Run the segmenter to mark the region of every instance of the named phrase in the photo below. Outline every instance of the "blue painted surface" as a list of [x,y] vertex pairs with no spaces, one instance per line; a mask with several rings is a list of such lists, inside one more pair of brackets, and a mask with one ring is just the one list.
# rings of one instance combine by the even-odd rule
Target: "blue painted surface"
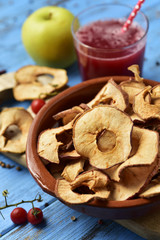
[[[17,171],[15,167],[11,169],[7,169],[0,167],[0,206],[4,205],[4,200],[1,194],[3,190],[8,189],[9,192],[8,203],[18,202],[22,200],[26,200],[33,199],[37,193],[42,194],[43,202],[35,204],[44,210],[45,222],[34,228],[30,223],[22,226],[17,226],[12,223],[10,219],[10,213],[13,208],[8,208],[2,211],[5,219],[4,221],[0,215],[0,234],[2,235],[2,239],[16,240],[17,239],[52,239],[56,240],[65,239],[84,239],[90,239],[121,240],[125,239],[132,240],[140,240],[142,238],[124,228],[111,220],[105,220],[102,225],[98,224],[98,219],[90,217],[75,211],[67,207],[51,196],[43,192],[31,176],[27,169],[26,170],[23,166],[21,171]],[[26,53],[21,41],[21,27],[27,16],[35,10],[43,6],[56,4],[66,8],[76,14],[85,8],[96,3],[105,2],[114,2],[112,1],[97,1],[83,0],[79,1],[71,0],[67,1],[43,0],[25,0],[21,1],[11,0],[0,0],[0,70],[5,69],[9,72],[14,71],[23,66],[29,64],[34,64],[33,60]],[[160,41],[160,6],[158,0],[154,0],[150,1],[146,1],[142,8],[148,17],[150,22],[146,52],[146,59],[144,64],[143,77],[155,80],[160,81],[160,66],[156,66],[156,62],[160,60],[160,49],[159,45]],[[69,85],[72,86],[80,82],[81,80],[76,63],[68,69]],[[18,166],[18,164],[0,154],[0,160],[13,165]],[[28,210],[32,207],[29,203],[22,205]],[[128,0],[127,3],[133,6],[137,1]],[[70,216],[75,216],[78,221],[73,222]],[[50,204],[46,209],[44,206],[46,202]],[[20,103],[24,106],[27,106],[27,103]],[[120,0],[121,3],[126,1]]]

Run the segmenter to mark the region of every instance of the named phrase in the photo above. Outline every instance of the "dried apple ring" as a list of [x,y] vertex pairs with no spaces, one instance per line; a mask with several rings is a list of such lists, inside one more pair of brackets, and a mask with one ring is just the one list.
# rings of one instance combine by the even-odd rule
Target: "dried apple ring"
[[0,129],[0,151],[3,152],[17,153],[21,153],[25,152],[26,148],[26,143],[29,129],[33,119],[29,112],[23,108],[18,107],[15,107],[11,108],[7,108],[2,111],[0,115],[1,124]]
[[[61,88],[67,84],[68,80],[66,70],[62,69],[56,69],[48,67],[32,65],[28,65],[19,69],[15,74],[16,85],[13,89],[13,93],[16,100],[21,101],[26,100],[30,100],[38,98],[39,98],[41,94],[41,98],[45,98],[47,93],[48,94],[52,92],[57,89]],[[45,75],[45,78],[41,79],[41,81],[38,80],[38,77],[43,76]]]
[[126,92],[124,92],[120,86],[116,84],[113,79],[110,79],[108,82],[98,93],[87,105],[91,108],[100,104],[103,104],[110,105],[119,109],[123,111],[125,111],[127,108],[129,104],[128,95]]
[[63,146],[63,142],[57,140],[57,135],[62,133],[68,130],[72,129],[74,121],[73,119],[72,121],[65,125],[60,127],[48,129],[41,132],[38,139],[37,149],[39,156],[48,161],[54,163],[58,164],[60,163],[59,156],[59,148],[62,144]]
[[123,90],[128,94],[129,98],[129,103],[132,104],[133,104],[135,95],[137,94],[147,86],[142,82],[139,82],[135,80],[131,79],[129,79],[129,80],[121,82],[120,85]]
[[82,158],[79,159],[75,161],[75,160],[71,162],[70,162],[65,166],[61,175],[64,178],[68,181],[71,182],[78,176],[78,174],[84,171],[83,167],[84,167],[85,160]]
[[146,86],[143,90],[136,95],[134,99],[133,108],[134,112],[141,118],[144,120],[153,119],[155,118],[160,119],[160,107],[157,105],[155,105],[146,101],[145,102],[145,97],[148,93],[151,94],[152,87],[150,86]]
[[[105,169],[121,162],[125,161],[128,157],[130,153],[131,149],[131,135],[133,124],[129,116],[120,110],[110,106],[100,105],[96,107],[87,111],[78,118],[74,125],[73,130],[73,140],[74,146],[76,150],[81,156],[89,158],[89,161],[92,166],[102,169]],[[98,140],[99,136],[104,130],[113,133],[111,134],[105,134],[104,140],[106,141],[106,145],[111,142],[112,148],[107,147],[105,150],[104,145],[102,149],[98,146],[97,138]],[[115,142],[114,144],[113,137],[115,135]],[[111,141],[109,140],[110,136],[112,136]]]
[[[71,183],[63,179],[59,179],[57,182],[56,189],[56,194],[61,200],[66,202],[70,204],[81,204],[89,202],[96,199],[107,200],[109,196],[110,192],[107,187],[107,185],[109,181],[108,176],[103,173],[97,170],[90,170],[92,171],[85,172],[81,174],[73,181]],[[81,188],[81,193],[74,191],[79,187],[85,187],[83,186],[87,186],[90,191],[86,193],[86,187],[82,190]]]

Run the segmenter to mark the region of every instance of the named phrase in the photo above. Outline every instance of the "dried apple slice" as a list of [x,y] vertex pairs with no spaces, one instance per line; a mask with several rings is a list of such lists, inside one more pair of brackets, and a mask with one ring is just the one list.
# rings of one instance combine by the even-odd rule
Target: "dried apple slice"
[[136,95],[147,86],[142,82],[138,82],[132,79],[129,79],[131,80],[121,82],[120,85],[123,90],[128,94],[129,98],[129,103],[132,104],[133,104],[134,99],[135,95]]
[[114,177],[115,179],[115,173],[121,164],[121,163],[118,164],[113,166],[109,168],[103,170],[104,173],[108,175],[107,176],[112,180],[115,181]]
[[17,153],[21,153],[25,152],[26,148],[26,143],[29,129],[33,119],[29,112],[23,108],[19,107],[15,107],[11,108],[7,108],[2,111],[0,115],[0,151],[3,152]]
[[[56,195],[63,201],[70,204],[82,204],[96,199],[107,200],[110,193],[110,192],[107,188],[108,180],[107,176],[99,171],[95,170],[91,170],[93,171],[83,173],[76,178],[75,182],[71,185],[68,181],[59,179],[57,182],[56,191]],[[76,191],[78,187],[84,187],[82,186],[86,186],[89,188],[89,192],[86,192],[86,189],[81,188],[81,193],[77,192]],[[101,185],[102,183],[102,187],[98,187]],[[87,180],[88,176],[90,178]],[[80,176],[83,175],[82,177]]]
[[84,172],[78,176],[77,177],[75,180],[70,183],[72,189],[75,189],[81,186],[81,185],[86,186],[91,190],[94,191],[98,188],[104,188],[106,187],[108,183],[108,179],[107,175],[100,171],[101,170],[94,169],[89,171]]
[[140,197],[144,198],[148,198],[156,196],[160,194],[160,176],[156,177],[158,178],[153,179],[150,183],[143,191],[140,195]]
[[152,98],[160,98],[160,84],[158,84],[152,88],[152,93],[151,94]]
[[129,103],[128,99],[128,95],[123,91],[119,85],[117,85],[112,79],[110,80],[109,80],[107,84],[102,88],[92,101],[90,101],[87,105],[91,108],[98,105],[99,104],[106,104],[111,105],[118,108],[119,109],[123,111],[127,108]]
[[157,105],[160,109],[160,98],[153,98],[152,100],[152,104],[155,105]]
[[71,151],[60,152],[60,154],[59,154],[61,159],[73,159],[71,160],[75,159],[74,160],[81,158],[81,155],[77,153],[75,149]]
[[[74,146],[77,152],[84,157],[88,158],[91,165],[101,169],[105,169],[121,162],[125,161],[128,157],[130,153],[131,149],[131,134],[133,123],[128,115],[121,111],[117,109],[110,106],[104,105],[100,105],[85,112],[78,118],[73,127],[73,140]],[[97,138],[99,141],[99,136],[104,130],[112,133],[107,135],[112,137],[112,143],[113,149],[106,149],[100,150],[97,143]],[[115,143],[113,146],[113,135],[115,138]],[[107,138],[106,140],[106,144],[107,146]]]
[[158,155],[159,137],[158,133],[156,131],[152,131],[147,129],[143,129],[135,126],[133,127],[132,136],[132,141],[133,149],[132,156],[119,166],[116,170],[112,175],[112,179],[119,181],[123,172],[126,169],[124,168],[135,166],[139,166],[146,165],[144,166],[150,165],[155,161],[156,161]]
[[159,165],[157,160],[156,162],[155,162],[148,166],[135,166],[127,168],[126,167],[121,178],[120,182],[117,182],[111,181],[110,184],[111,193],[109,197],[109,200],[120,201],[122,201],[133,198],[137,196],[142,192],[146,185],[148,185],[151,179],[158,171]]
[[145,123],[145,120],[141,119],[137,114],[132,111],[133,112],[129,111],[131,112],[127,112],[134,124],[135,123]]
[[68,124],[68,123],[74,119],[77,114],[80,114],[84,112],[84,111],[81,107],[77,106],[74,106],[74,107],[60,112],[54,115],[53,118],[57,121],[61,119],[62,119],[64,125]]
[[15,83],[14,72],[9,72],[11,73],[5,73],[0,75],[0,103],[1,103],[6,100],[10,100],[8,99],[13,98],[12,89],[15,85]]
[[157,105],[158,105],[159,108],[160,106],[160,84],[157,85],[153,87],[151,92],[152,104]]
[[128,70],[129,70],[133,72],[134,74],[135,80],[138,82],[143,82],[143,78],[140,77],[140,74],[139,65],[135,64],[130,66],[129,65]]
[[[62,142],[58,142],[56,137],[56,133],[55,133],[54,129],[48,129],[41,133],[38,140],[38,146],[37,148],[39,156],[51,162],[59,164],[60,161],[59,160],[58,152],[59,148],[60,145],[64,145],[63,144]],[[64,131],[62,128],[61,131]]]
[[[15,74],[16,84],[14,88],[13,89],[13,93],[16,100],[21,101],[26,100],[30,100],[38,98],[41,96],[41,98],[45,98],[47,93],[48,94],[52,92],[57,89],[61,88],[67,84],[68,80],[66,70],[60,69],[55,69],[47,67],[29,65],[19,69]],[[42,75],[44,76],[45,74],[45,78],[38,80]]]
[[81,159],[74,161],[71,162],[67,164],[63,170],[62,174],[60,175],[68,181],[71,182],[77,177],[79,173],[83,172],[83,169],[85,160],[81,158]]
[[96,199],[105,200],[107,200],[110,193],[107,189],[96,189],[96,191],[94,194],[93,192],[89,194],[90,193],[82,193],[80,194],[73,191],[68,181],[61,179],[60,178],[57,182],[57,188],[56,193],[57,197],[58,197],[63,201],[69,204],[83,204],[92,201]]
[[142,79],[140,76],[139,66],[137,65],[130,65],[132,66],[128,67],[128,70],[132,71],[134,74],[135,79],[131,79],[131,78],[127,81],[122,81],[120,84],[121,88],[128,94],[129,98],[129,103],[132,104],[133,104],[134,98],[136,94],[137,94],[146,87],[146,86],[143,81],[143,77]]
[[56,179],[62,178],[61,175],[62,172],[66,164],[66,162],[60,161],[60,162],[59,164],[48,162],[50,163],[46,165],[46,167],[53,177]]
[[71,122],[70,122],[66,125],[56,128],[49,129],[45,130],[39,135],[37,147],[37,151],[40,157],[41,157],[49,161],[54,163],[59,164],[60,160],[59,161],[59,156],[58,151],[60,146],[63,145],[63,142],[57,140],[57,135],[62,133],[68,130],[72,129],[74,121],[73,119]]
[[160,119],[160,107],[156,105],[154,105],[145,100],[145,96],[149,93],[151,92],[152,87],[150,86],[146,86],[142,91],[135,96],[133,105],[133,109],[136,114],[141,118],[145,120],[147,120],[151,118],[155,118]]

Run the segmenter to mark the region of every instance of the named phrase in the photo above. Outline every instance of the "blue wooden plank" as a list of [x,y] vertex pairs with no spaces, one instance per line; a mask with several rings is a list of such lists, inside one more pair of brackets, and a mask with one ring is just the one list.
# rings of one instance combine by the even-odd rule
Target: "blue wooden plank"
[[[52,239],[57,240],[98,240],[102,239],[109,240],[113,239],[118,240],[124,239],[135,240],[141,240],[144,239],[132,233],[124,228],[118,224],[110,220],[105,220],[99,225],[99,219],[82,214],[71,209],[64,205],[58,201],[54,202],[54,203],[43,210],[46,218],[44,222],[37,227],[33,227],[30,223],[20,227],[19,226],[14,229],[4,236],[2,239],[12,240],[19,239],[17,240],[28,239],[26,240],[34,239],[43,240],[41,239],[50,240]],[[71,219],[72,215],[76,217],[76,221],[72,221]],[[16,238],[13,237],[16,236]]]
[[[55,201],[55,198],[43,192],[42,190],[29,173],[27,169],[21,166],[21,171],[16,171],[16,166],[20,166],[12,161],[12,160],[8,159],[2,155],[0,155],[0,160],[11,165],[15,164],[15,167],[11,169],[3,168],[0,167],[0,176],[1,180],[0,187],[0,206],[4,206],[5,205],[4,200],[4,198],[1,193],[6,189],[9,191],[8,200],[8,204],[16,203],[21,201],[22,200],[33,200],[38,193],[42,196],[43,202],[39,203],[37,202],[36,201],[35,206],[43,207],[46,202],[51,202]],[[14,227],[14,226],[10,219],[10,213],[13,209],[14,207],[3,209],[2,212],[5,218],[5,220],[4,221],[0,215],[0,234],[4,234]],[[28,210],[31,208],[31,203],[26,203],[28,204],[22,204],[21,206]]]

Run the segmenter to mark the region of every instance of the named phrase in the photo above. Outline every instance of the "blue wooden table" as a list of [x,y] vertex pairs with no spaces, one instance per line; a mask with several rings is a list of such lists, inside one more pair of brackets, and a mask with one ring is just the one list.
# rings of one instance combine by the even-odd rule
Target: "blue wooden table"
[[[9,190],[8,203],[18,202],[22,200],[26,200],[33,199],[37,193],[41,194],[43,201],[34,205],[43,209],[45,221],[36,227],[31,225],[30,223],[20,226],[14,225],[10,219],[10,213],[13,208],[9,208],[2,210],[5,220],[0,215],[0,238],[7,240],[38,239],[59,240],[88,239],[122,240],[126,239],[131,240],[137,240],[144,239],[111,220],[104,220],[102,224],[100,224],[99,219],[87,216],[68,208],[53,197],[43,192],[34,180],[26,168],[22,167],[20,172],[15,169],[18,164],[0,154],[0,161],[16,166],[14,168],[10,169],[0,167],[0,206],[4,205],[4,198],[1,193],[5,189]],[[13,0],[0,0],[0,70],[4,69],[8,72],[15,71],[22,66],[35,63],[32,60],[27,54],[22,44],[21,37],[21,27],[27,16],[35,10],[43,6],[50,5],[58,5],[69,9],[72,13],[76,14],[85,8],[96,3],[101,3],[105,1],[96,0],[92,1],[88,0],[83,0],[79,1],[73,0],[51,0],[25,0],[21,1]],[[144,78],[160,81],[160,51],[160,9],[159,0],[147,1],[146,1],[142,8],[148,17],[150,22],[143,74]],[[76,62],[74,65],[67,69],[69,80],[69,85],[72,86],[80,82],[81,80]],[[119,1],[132,5],[136,4],[136,0],[130,0],[126,1],[123,0]],[[23,207],[27,210],[31,209],[31,204],[23,204]],[[76,216],[77,221],[72,221],[71,216]],[[112,2],[107,0],[104,2]]]

